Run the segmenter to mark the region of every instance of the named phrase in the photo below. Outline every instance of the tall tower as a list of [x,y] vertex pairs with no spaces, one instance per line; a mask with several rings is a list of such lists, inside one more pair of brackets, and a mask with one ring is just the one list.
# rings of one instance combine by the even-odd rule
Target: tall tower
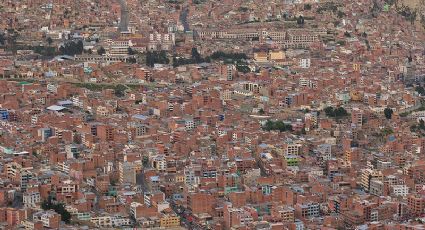
[[119,2],[121,6],[121,16],[120,20],[119,31],[122,32],[128,31],[129,17],[129,12],[127,6],[126,0],[119,0]]

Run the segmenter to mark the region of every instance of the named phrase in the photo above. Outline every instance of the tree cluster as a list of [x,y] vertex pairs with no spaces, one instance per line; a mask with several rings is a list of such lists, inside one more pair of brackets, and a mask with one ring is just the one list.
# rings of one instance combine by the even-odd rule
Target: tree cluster
[[419,125],[417,125],[415,124],[410,127],[410,130],[413,132],[417,132],[423,135],[424,137],[425,133],[425,124],[424,120],[420,119],[419,121]]
[[417,17],[417,11],[415,10],[413,10],[407,6],[403,6],[397,10],[399,14],[405,18],[406,20],[410,21],[412,25],[413,25]]
[[0,32],[0,45],[5,45],[5,43],[6,39],[4,34]]
[[344,34],[345,37],[351,37],[351,34],[347,31],[345,31]]
[[418,87],[415,87],[415,91],[419,93],[421,95],[425,95],[425,91],[424,87],[420,86],[416,86]]
[[182,57],[173,57],[173,67],[175,68],[179,66],[193,64],[197,63],[194,61],[195,60],[190,58],[190,59]]
[[236,67],[237,71],[243,73],[247,73],[251,72],[251,70],[246,63],[238,62],[236,65]]
[[137,52],[130,47],[128,47],[128,55],[135,55]]
[[210,61],[208,57],[208,60],[207,60],[203,58],[202,57],[199,53],[196,47],[193,47],[191,51],[191,57],[190,59],[181,57],[178,57],[174,56],[173,59],[173,66],[174,68],[182,65],[193,64],[201,63],[204,62],[208,62]]
[[98,55],[102,55],[106,53],[106,49],[105,51],[104,47],[100,47],[100,49],[99,47],[97,51]]
[[114,93],[117,97],[121,97],[125,96],[125,92],[127,89],[127,87],[121,84],[119,84],[115,86],[114,89]]
[[392,118],[393,110],[390,108],[385,108],[384,110],[384,114],[386,118],[387,119],[391,119]]
[[160,64],[168,64],[169,62],[169,58],[168,60],[167,53],[164,51],[159,51],[161,52],[153,51],[154,52],[148,51],[150,52],[147,52],[146,60],[146,64],[151,67],[153,67],[155,63]]
[[196,4],[202,4],[206,1],[204,0],[193,0],[193,3]]
[[247,55],[244,53],[227,53],[220,51],[216,51],[209,57],[213,60],[224,60],[228,59],[235,60],[244,60],[248,59]]
[[422,26],[425,30],[425,15],[423,14],[422,13],[420,20]]
[[82,40],[78,40],[77,42],[74,41],[68,42],[60,47],[59,50],[60,53],[64,55],[68,55],[73,56],[73,55],[82,54],[83,50],[83,44]]
[[296,21],[297,21],[297,24],[300,25],[304,25],[305,21],[304,17],[303,16],[299,16]]
[[54,56],[56,54],[56,50],[55,47],[37,46],[33,46],[35,47],[31,47],[31,48],[34,52],[43,56],[50,57]]
[[127,59],[127,62],[133,64],[137,63],[137,59],[135,57],[131,57]]
[[238,11],[242,12],[246,12],[250,9],[247,7],[242,7],[244,6],[240,7],[239,6]]
[[304,10],[311,10],[312,7],[311,4],[305,4],[304,6]]
[[239,72],[250,72],[249,68],[243,60],[245,60],[249,58],[243,53],[226,53],[221,51],[217,51],[210,55],[205,58],[204,58],[199,54],[198,49],[194,47],[192,50],[191,54],[191,58],[178,57],[174,56],[173,59],[173,67],[177,67],[182,65],[202,63],[205,62],[211,62],[211,60],[222,60],[228,63],[232,63],[237,62],[236,67]]
[[348,116],[348,114],[346,110],[342,107],[335,108],[331,107],[326,107],[324,110],[326,116],[330,117],[339,118],[343,117]]
[[380,5],[378,4],[376,0],[373,3],[371,10],[372,15],[373,17],[377,17],[380,11],[382,11],[382,9]]
[[292,131],[292,126],[290,124],[286,124],[282,121],[275,121],[267,120],[267,121],[263,127],[262,128],[267,131],[276,130],[282,132],[288,131]]
[[338,9],[338,5],[336,3],[332,2],[325,2],[324,4],[317,9],[317,13],[321,13],[325,11],[331,11],[335,13]]
[[47,37],[46,42],[47,42],[49,46],[53,43],[53,39],[51,37]]
[[65,208],[65,206],[63,203],[59,203],[57,204],[53,203],[51,198],[49,195],[49,198],[42,203],[41,206],[43,210],[53,210],[57,213],[61,215],[61,220],[68,224],[70,223],[71,215]]
[[390,4],[388,5],[392,5],[395,4],[397,0],[385,0],[385,3]]

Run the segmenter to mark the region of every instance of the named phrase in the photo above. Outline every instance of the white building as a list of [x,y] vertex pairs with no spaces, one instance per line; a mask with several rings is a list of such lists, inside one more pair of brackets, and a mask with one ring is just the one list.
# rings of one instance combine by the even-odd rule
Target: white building
[[39,192],[25,192],[23,195],[23,201],[24,207],[30,208],[34,208],[38,206],[41,202],[41,197]]
[[299,64],[300,67],[303,68],[310,68],[311,64],[311,59],[307,58],[308,59],[300,59]]
[[400,196],[404,197],[408,195],[409,191],[409,187],[408,189],[407,185],[392,185],[391,188],[391,193],[396,196]]
[[131,224],[131,220],[128,218],[120,216],[101,216],[97,217],[92,217],[91,220],[97,227],[107,228],[120,227],[124,226],[128,226]]

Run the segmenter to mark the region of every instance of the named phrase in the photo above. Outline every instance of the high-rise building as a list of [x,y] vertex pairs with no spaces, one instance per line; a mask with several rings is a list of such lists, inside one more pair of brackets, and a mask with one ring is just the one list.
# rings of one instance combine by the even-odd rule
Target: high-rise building
[[361,179],[360,184],[364,190],[369,191],[370,189],[371,181],[373,180],[377,180],[382,181],[383,179],[383,175],[381,171],[370,169],[369,168],[367,169],[362,170]]
[[357,126],[358,127],[362,127],[363,121],[363,111],[361,109],[357,108],[353,108],[351,115],[351,123]]
[[407,197],[407,200],[409,213],[413,216],[417,216],[421,215],[425,213],[425,195],[412,194]]
[[114,128],[112,126],[106,125],[100,125],[98,126],[97,127],[97,134],[101,141],[113,141],[114,139]]
[[128,183],[135,184],[136,182],[136,170],[134,166],[134,163],[128,162],[120,162],[119,165],[119,177],[120,183]]

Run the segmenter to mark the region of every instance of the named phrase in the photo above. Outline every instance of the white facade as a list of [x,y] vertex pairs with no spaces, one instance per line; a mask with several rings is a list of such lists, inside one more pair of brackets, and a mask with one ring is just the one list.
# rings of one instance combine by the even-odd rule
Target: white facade
[[128,226],[131,224],[131,220],[128,218],[123,217],[119,216],[103,216],[99,217],[92,217],[91,220],[96,226],[101,227],[109,227],[107,228],[116,227]]
[[311,64],[311,59],[300,59],[299,64],[300,67],[303,68],[310,68]]
[[407,185],[393,185],[392,187],[391,185],[392,193],[392,194],[396,196],[400,196],[404,197],[408,195],[409,191],[409,187],[408,189]]
[[24,193],[23,196],[23,201],[24,207],[33,208],[37,207],[40,202],[41,204],[41,197],[39,192],[32,192],[30,193]]

